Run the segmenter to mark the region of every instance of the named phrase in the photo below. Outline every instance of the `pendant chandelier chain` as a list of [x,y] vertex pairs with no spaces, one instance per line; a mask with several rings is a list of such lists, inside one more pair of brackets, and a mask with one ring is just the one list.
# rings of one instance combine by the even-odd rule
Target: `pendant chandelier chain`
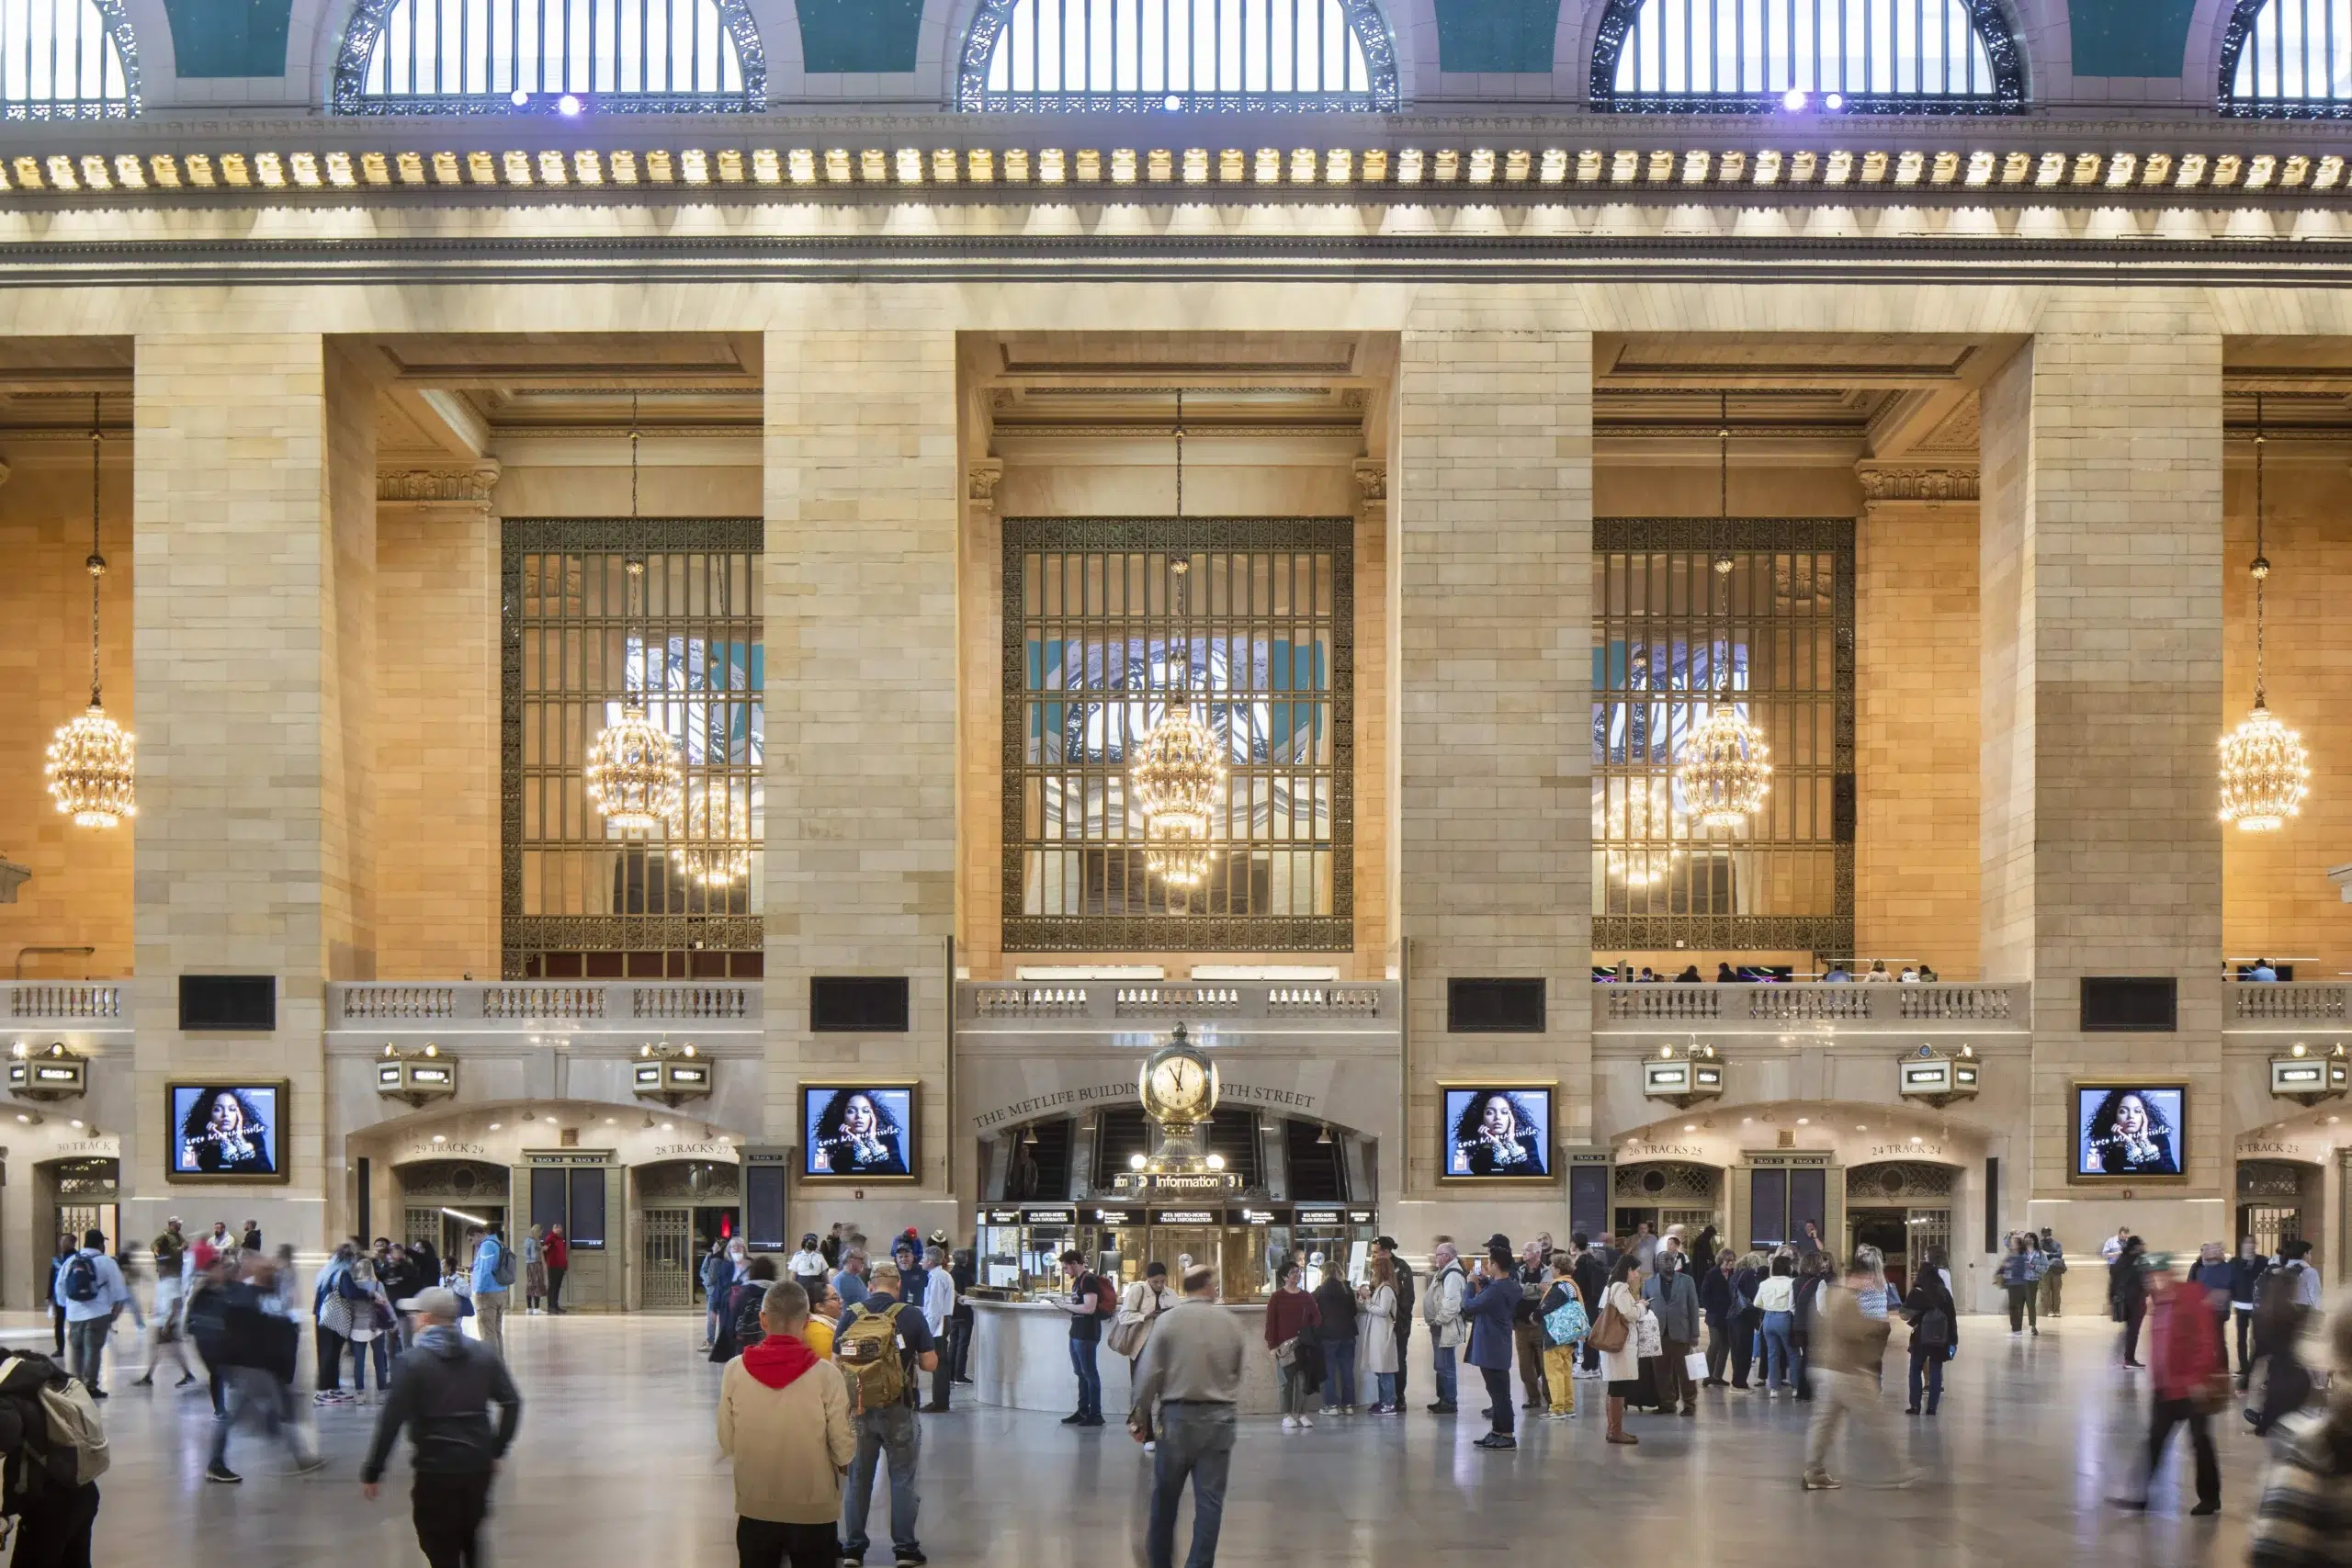
[[[1731,435],[1727,392],[1719,392],[1719,522],[1728,525],[1728,458]],[[1714,564],[1714,573],[1720,583],[1716,597],[1717,612],[1723,622],[1724,660],[1728,660],[1731,637],[1729,609],[1729,572],[1724,569],[1729,558],[1723,556]],[[1726,690],[1724,671],[1720,661],[1713,672],[1717,691]]]
[[102,436],[99,395],[94,392],[91,435],[91,545],[86,565],[91,580],[90,635],[91,706],[101,706],[100,650],[100,580],[107,567],[100,550],[100,476]]
[[2266,636],[2266,614],[2265,589],[2269,568],[2265,550],[2266,496],[2265,491],[2265,451],[2267,445],[2263,394],[2256,393],[2256,429],[2255,435],[2256,493],[2256,550],[2253,566],[2256,627],[2256,663],[2255,687],[2255,706],[2267,706]]

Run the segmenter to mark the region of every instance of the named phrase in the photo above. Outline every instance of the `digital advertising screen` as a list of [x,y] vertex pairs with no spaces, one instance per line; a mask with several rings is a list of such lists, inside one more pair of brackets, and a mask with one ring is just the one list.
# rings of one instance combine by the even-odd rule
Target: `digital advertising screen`
[[870,1181],[914,1179],[920,1156],[916,1146],[915,1087],[908,1083],[803,1084],[801,1089],[802,1179]]
[[1553,1175],[1551,1125],[1555,1085],[1444,1085],[1442,1089],[1444,1160],[1442,1178],[1450,1180],[1549,1180]]
[[170,1136],[167,1177],[174,1180],[285,1181],[283,1111],[288,1096],[285,1080],[252,1083],[174,1083],[167,1086]]
[[2183,1176],[2187,1137],[2185,1085],[2176,1082],[2075,1084],[2076,1144],[2074,1175],[2076,1179],[2162,1178]]

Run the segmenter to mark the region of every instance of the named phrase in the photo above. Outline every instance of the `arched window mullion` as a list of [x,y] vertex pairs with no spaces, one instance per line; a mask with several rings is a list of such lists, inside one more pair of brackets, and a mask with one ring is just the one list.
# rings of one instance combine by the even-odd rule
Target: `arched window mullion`
[[13,82],[0,70],[0,118],[15,121],[124,118],[140,113],[140,82],[135,40],[119,0],[0,0],[0,65],[14,59],[20,69]]
[[2237,0],[2222,36],[2217,86],[2217,105],[2224,115],[2245,118],[2352,118],[2352,77],[2338,51],[2352,41],[2352,0]]
[[1999,114],[2022,111],[2025,96],[2020,54],[1996,0],[1608,0],[1597,38],[1588,94],[1595,107],[1623,112],[1763,113],[1781,109],[1787,94],[1804,94],[1804,107],[1849,113]]
[[[745,0],[360,0],[343,39],[329,107],[340,114],[478,114],[526,112],[757,112],[766,108],[764,54]],[[598,40],[608,34],[613,47],[609,68],[599,70]],[[636,28],[633,41],[628,26],[633,5]]]
[[[1144,0],[1123,27],[1119,0],[1108,0],[1102,49],[1097,50],[1093,6],[1080,0],[1076,51],[1069,46],[1069,0],[984,0],[967,35],[957,93],[958,107],[994,112],[1083,108],[1108,112],[1390,110],[1398,103],[1393,45],[1374,0],[1159,0],[1159,64],[1155,76],[1147,52],[1153,22]],[[1059,17],[1065,34],[1052,78],[1042,70],[1042,17]],[[1026,84],[1018,68],[1025,43],[1033,65]]]

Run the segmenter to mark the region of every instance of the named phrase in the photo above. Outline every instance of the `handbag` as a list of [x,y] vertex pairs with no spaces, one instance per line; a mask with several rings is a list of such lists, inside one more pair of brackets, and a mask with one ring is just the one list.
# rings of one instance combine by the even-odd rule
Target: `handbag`
[[1615,1353],[1623,1350],[1626,1343],[1630,1325],[1611,1300],[1606,1303],[1600,1319],[1592,1327],[1586,1339],[1586,1345],[1601,1353]]
[[1274,1347],[1273,1357],[1278,1367],[1286,1370],[1292,1367],[1297,1359],[1299,1345],[1297,1337],[1294,1337]]

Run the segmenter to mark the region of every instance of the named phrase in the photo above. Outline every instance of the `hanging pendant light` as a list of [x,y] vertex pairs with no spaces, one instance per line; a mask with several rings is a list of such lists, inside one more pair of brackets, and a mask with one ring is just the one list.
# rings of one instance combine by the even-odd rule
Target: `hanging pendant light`
[[2264,551],[2265,533],[2264,450],[2267,444],[2262,396],[2256,394],[2256,550],[2250,570],[2255,585],[2256,647],[2254,704],[2248,717],[2220,741],[2221,819],[2250,833],[2282,829],[2288,818],[2297,816],[2309,787],[2308,754],[2297,732],[2285,727],[2267,706],[2265,585],[2272,569]]
[[[1227,775],[1212,729],[1189,700],[1190,630],[1185,592],[1190,562],[1171,560],[1172,624],[1185,627],[1184,650],[1168,702],[1141,741],[1129,776],[1136,806],[1144,829],[1148,869],[1170,886],[1191,889],[1205,882],[1212,863],[1211,840]],[[1176,455],[1176,516],[1182,518],[1182,392],[1177,393]]]
[[[1725,657],[1718,660],[1710,650],[1717,700],[1679,749],[1674,773],[1677,808],[1707,830],[1744,830],[1762,808],[1770,791],[1769,747],[1761,729],[1748,721],[1741,705],[1728,700],[1732,694],[1726,669],[1730,641],[1728,590],[1734,560],[1725,553],[1713,562],[1725,632]],[[1719,430],[1719,516],[1728,522],[1728,446],[1731,434],[1726,394],[1721,394]]]
[[91,581],[90,635],[91,662],[90,700],[86,711],[58,728],[47,750],[44,774],[58,812],[70,815],[77,827],[112,829],[135,813],[134,738],[107,715],[103,705],[99,667],[100,636],[99,584],[107,566],[99,549],[100,427],[98,397],[94,394],[91,437],[91,548],[85,563]]
[[750,852],[744,842],[750,834],[748,805],[732,787],[722,784],[695,796],[685,813],[684,842],[672,846],[672,863],[694,885],[713,889],[731,886],[750,873]]
[[[583,776],[588,798],[608,825],[629,838],[644,838],[657,830],[676,831],[684,797],[684,775],[677,747],[666,730],[651,722],[643,701],[625,701],[620,718],[599,733],[590,746]],[[624,630],[639,616],[644,562],[633,559],[627,563],[628,600]],[[639,491],[637,401],[633,395],[630,436],[632,522],[639,513]]]

